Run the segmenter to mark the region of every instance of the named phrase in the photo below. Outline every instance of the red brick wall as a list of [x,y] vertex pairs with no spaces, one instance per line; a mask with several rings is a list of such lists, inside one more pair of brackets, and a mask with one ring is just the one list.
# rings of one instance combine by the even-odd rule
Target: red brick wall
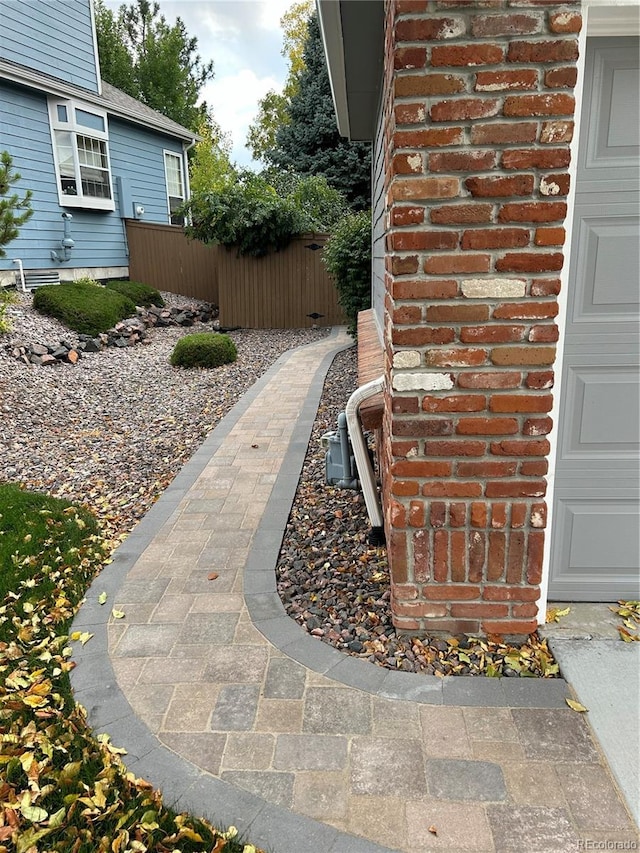
[[523,635],[535,630],[546,514],[545,498],[555,351],[557,303],[564,257],[566,203],[580,24],[579,5],[538,0],[397,0],[387,5],[385,90],[387,242],[385,341],[389,393],[386,400],[383,448],[385,515],[392,580],[392,604],[396,628],[415,633],[458,632]]

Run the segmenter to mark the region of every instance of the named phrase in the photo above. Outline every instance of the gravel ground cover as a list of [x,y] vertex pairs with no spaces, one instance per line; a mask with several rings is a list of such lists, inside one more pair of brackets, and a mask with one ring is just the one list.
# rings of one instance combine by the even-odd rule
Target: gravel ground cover
[[[8,309],[14,328],[0,338],[0,479],[22,483],[27,487],[86,504],[96,512],[108,536],[118,542],[147,511],[208,434],[264,371],[286,350],[311,342],[328,333],[326,329],[288,330],[242,330],[230,333],[238,348],[238,361],[211,371],[178,369],[169,365],[169,356],[177,340],[186,334],[211,328],[205,324],[184,329],[176,327],[150,329],[147,343],[124,349],[108,348],[99,353],[85,354],[76,365],[28,366],[13,358],[8,350],[17,343],[57,343],[61,338],[75,343],[78,337],[57,321],[33,310],[31,295],[20,295],[18,304]],[[194,306],[198,301],[163,292],[167,305]]]
[[[238,348],[238,362],[208,371],[171,368],[168,358],[178,338],[206,327],[152,329],[145,344],[84,355],[76,365],[26,366],[8,352],[17,343],[56,343],[62,338],[74,343],[76,337],[61,324],[34,311],[29,294],[10,310],[13,331],[0,336],[0,479],[22,483],[27,487],[88,505],[96,513],[107,536],[114,544],[123,539],[164,490],[206,436],[252,384],[287,349],[309,343],[328,333],[326,329],[288,330],[241,330],[230,333]],[[277,571],[279,592],[290,615],[313,635],[350,654],[365,658],[383,667],[430,674],[557,675],[557,667],[544,642],[535,635],[521,648],[466,637],[421,639],[398,636],[392,626],[386,549],[368,546],[369,523],[362,494],[325,485],[322,434],[333,429],[357,381],[356,351],[354,346],[336,357],[326,380],[301,478],[285,533]],[[197,302],[163,292],[166,304],[193,305]]]
[[323,433],[336,428],[337,418],[357,384],[357,363],[355,347],[337,355],[327,375],[300,481],[284,537],[277,569],[279,593],[288,613],[311,634],[341,650],[390,669],[436,675],[537,676],[555,677],[560,673],[545,641],[535,634],[518,647],[503,642],[501,638],[437,637],[416,638],[398,635],[393,626],[389,603],[390,587],[386,549],[368,545],[369,520],[361,493],[329,486],[325,483]]

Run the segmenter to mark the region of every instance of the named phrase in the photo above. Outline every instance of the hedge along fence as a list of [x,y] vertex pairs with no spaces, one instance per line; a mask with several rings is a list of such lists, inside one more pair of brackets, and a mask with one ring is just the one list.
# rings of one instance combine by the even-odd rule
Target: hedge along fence
[[219,306],[221,325],[248,328],[303,328],[315,325],[344,325],[346,321],[338,302],[337,290],[322,261],[322,249],[327,239],[327,234],[309,234],[294,238],[286,249],[258,258],[237,255],[235,250],[190,240],[176,226],[154,225],[126,220],[130,252],[130,278],[160,289],[213,302]]

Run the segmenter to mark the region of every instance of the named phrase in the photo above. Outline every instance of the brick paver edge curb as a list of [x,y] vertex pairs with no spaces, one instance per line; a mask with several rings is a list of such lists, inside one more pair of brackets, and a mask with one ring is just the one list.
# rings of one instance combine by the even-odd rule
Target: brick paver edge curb
[[[257,796],[215,778],[164,746],[135,714],[116,681],[109,654],[107,632],[111,608],[98,605],[98,592],[105,592],[112,601],[133,565],[180,503],[235,424],[295,350],[283,354],[243,396],[212,431],[128,537],[113,553],[111,563],[93,582],[73,623],[72,630],[89,629],[94,635],[88,644],[73,643],[73,659],[77,665],[70,674],[76,700],[86,708],[89,723],[96,732],[107,731],[113,743],[128,750],[123,759],[128,769],[162,790],[166,804],[204,816],[218,826],[235,825],[243,836],[260,835],[260,844],[279,853],[299,853],[300,840],[325,853],[394,853],[386,848],[269,803]],[[460,676],[444,679],[412,673],[394,672],[350,656],[312,637],[286,614],[277,592],[275,570],[280,544],[273,531],[283,532],[295,494],[325,378],[335,355],[346,347],[341,343],[324,357],[312,380],[268,504],[256,530],[244,572],[244,597],[254,625],[275,647],[312,670],[349,686],[389,699],[459,706],[564,708],[569,689],[564,679],[488,679]],[[334,328],[329,337],[338,336]]]

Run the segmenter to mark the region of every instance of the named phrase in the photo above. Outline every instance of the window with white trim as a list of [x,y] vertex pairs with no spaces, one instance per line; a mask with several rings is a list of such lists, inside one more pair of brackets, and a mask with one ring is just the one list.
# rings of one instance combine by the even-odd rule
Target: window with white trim
[[59,200],[61,205],[67,207],[90,208],[100,210],[114,210],[114,206],[108,147],[108,132],[107,113],[95,107],[70,99],[49,99],[49,111]]
[[164,151],[164,156],[169,220],[171,225],[183,225],[185,220],[183,215],[176,214],[176,212],[184,203],[186,199],[184,175],[183,170],[183,156],[169,151]]

